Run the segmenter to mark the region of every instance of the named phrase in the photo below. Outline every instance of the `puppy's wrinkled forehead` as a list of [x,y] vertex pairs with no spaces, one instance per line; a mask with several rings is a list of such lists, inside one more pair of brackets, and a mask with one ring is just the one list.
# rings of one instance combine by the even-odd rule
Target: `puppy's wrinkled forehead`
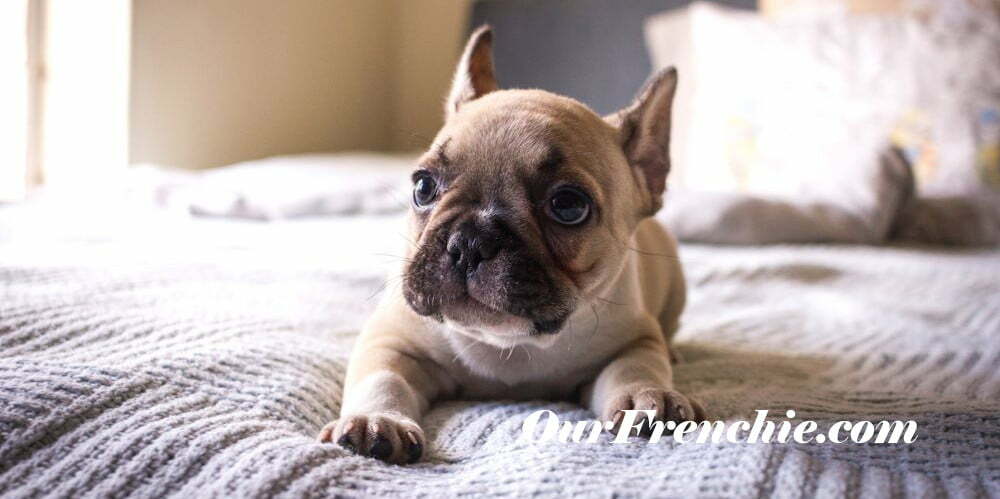
[[[451,117],[435,141],[426,159],[436,163],[447,176],[472,173],[480,180],[508,178],[512,175],[530,175],[552,173],[570,162],[574,163],[574,170],[601,177],[606,169],[588,168],[589,161],[580,161],[582,154],[593,160],[607,154],[608,146],[614,144],[615,130],[582,104],[567,98],[537,90],[510,90],[494,92],[463,106],[462,110]],[[593,178],[595,182],[603,182],[604,178]]]

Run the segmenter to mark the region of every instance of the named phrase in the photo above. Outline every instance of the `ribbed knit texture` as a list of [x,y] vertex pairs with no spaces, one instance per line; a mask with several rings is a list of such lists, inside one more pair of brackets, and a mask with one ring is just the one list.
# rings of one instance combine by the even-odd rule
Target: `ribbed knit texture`
[[[704,401],[716,417],[751,418],[753,409],[796,410],[799,418],[819,421],[909,419],[919,422],[918,441],[909,445],[809,444],[608,444],[529,444],[516,442],[525,416],[548,407],[570,421],[594,416],[570,403],[450,402],[436,405],[423,421],[431,446],[420,464],[402,467],[383,464],[314,441],[319,428],[338,414],[346,360],[353,339],[383,284],[383,269],[325,250],[303,250],[308,240],[288,241],[286,252],[223,245],[160,256],[144,253],[142,244],[79,241],[58,246],[0,243],[0,496],[131,496],[224,497],[528,495],[568,497],[814,497],[1000,497],[1000,252],[858,247],[682,248],[691,292],[680,339],[686,362],[676,368],[677,386]],[[267,225],[251,229],[267,235]]]

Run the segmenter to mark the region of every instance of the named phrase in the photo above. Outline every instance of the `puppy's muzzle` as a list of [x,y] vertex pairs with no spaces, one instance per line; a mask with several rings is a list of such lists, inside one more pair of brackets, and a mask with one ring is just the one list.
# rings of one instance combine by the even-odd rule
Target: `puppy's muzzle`
[[503,314],[532,320],[532,334],[553,334],[559,332],[571,309],[571,303],[540,262],[531,257],[525,244],[503,219],[467,213],[450,223],[438,226],[436,233],[429,236],[408,265],[404,281],[404,297],[416,313],[442,320],[446,315],[455,320],[473,323],[477,321],[497,322]]
[[453,269],[461,276],[469,277],[476,271],[482,262],[492,260],[499,253],[502,238],[494,226],[479,228],[473,220],[465,220],[452,233],[447,241],[446,248]]

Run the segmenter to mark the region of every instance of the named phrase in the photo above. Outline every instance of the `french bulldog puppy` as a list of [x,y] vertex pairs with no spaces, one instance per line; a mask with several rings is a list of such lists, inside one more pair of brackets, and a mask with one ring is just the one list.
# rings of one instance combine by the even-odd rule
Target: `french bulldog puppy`
[[485,25],[472,33],[457,68],[446,104],[446,122],[412,173],[411,242],[396,285],[389,288],[358,339],[349,363],[340,418],[323,427],[318,439],[394,464],[419,461],[427,446],[420,419],[434,401],[451,398],[578,399],[605,421],[619,422],[625,409],[654,410],[658,421],[704,420],[703,406],[675,390],[672,378],[670,342],[685,302],[685,284],[674,240],[651,216],[660,208],[670,165],[668,150],[672,100],[678,79],[674,68],[653,75],[631,105],[604,119],[576,100],[539,90],[499,90],[494,73],[491,29]]

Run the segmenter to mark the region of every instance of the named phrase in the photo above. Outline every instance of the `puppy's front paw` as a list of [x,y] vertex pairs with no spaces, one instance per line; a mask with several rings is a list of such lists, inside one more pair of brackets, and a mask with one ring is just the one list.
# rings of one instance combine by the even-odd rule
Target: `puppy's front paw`
[[411,419],[395,413],[375,413],[345,416],[326,425],[319,434],[320,442],[333,442],[357,454],[396,464],[413,463],[420,459],[425,449],[425,437],[419,425]]
[[[700,422],[708,419],[707,413],[701,403],[694,399],[686,396],[675,390],[652,387],[630,387],[623,390],[609,401],[602,413],[603,421],[613,421],[612,431],[616,433],[620,426],[626,410],[656,411],[652,421],[673,421],[677,423],[688,421]],[[645,414],[641,414],[636,422],[642,421],[644,432],[650,431],[649,423]]]

